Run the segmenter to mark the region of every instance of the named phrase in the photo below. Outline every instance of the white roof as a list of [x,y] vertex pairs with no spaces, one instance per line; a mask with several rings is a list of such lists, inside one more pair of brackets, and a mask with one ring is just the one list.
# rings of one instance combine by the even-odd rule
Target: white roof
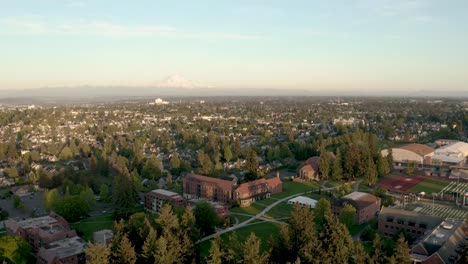
[[289,204],[296,203],[304,204],[308,205],[312,208],[315,208],[315,206],[317,202],[317,200],[312,199],[308,197],[300,196],[293,198],[289,200],[288,201]]
[[167,196],[172,196],[179,195],[179,194],[174,192],[162,189],[155,189],[157,190],[153,190],[152,192],[161,194]]
[[462,142],[454,142],[452,143],[444,146],[436,150],[433,157],[433,160],[440,160],[445,162],[454,163],[458,163],[464,160],[468,155],[468,143]]

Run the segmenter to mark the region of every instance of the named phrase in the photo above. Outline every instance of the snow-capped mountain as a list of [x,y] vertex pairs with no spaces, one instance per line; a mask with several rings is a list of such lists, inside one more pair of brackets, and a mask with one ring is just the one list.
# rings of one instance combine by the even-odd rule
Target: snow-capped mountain
[[188,89],[201,88],[205,88],[209,87],[208,85],[204,85],[197,82],[191,81],[182,76],[177,74],[174,74],[167,77],[161,81],[156,84],[157,87],[166,88],[184,88]]

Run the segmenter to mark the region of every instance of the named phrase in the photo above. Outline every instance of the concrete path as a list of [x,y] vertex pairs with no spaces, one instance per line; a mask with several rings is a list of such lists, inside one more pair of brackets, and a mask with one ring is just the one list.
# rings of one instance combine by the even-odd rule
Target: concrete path
[[[295,194],[284,198],[279,199],[275,202],[272,204],[268,206],[259,213],[247,220],[238,224],[232,226],[223,230],[217,232],[213,234],[200,239],[197,243],[200,243],[204,241],[209,240],[217,236],[221,236],[221,235],[235,230],[249,225],[250,224],[254,221],[258,219],[265,220],[272,222],[283,224],[285,223],[274,219],[270,219],[266,218],[262,219],[265,214],[274,207],[282,202],[286,201],[295,197],[302,195],[306,193],[310,193],[313,191],[307,191],[309,192],[304,192]],[[322,189],[324,191],[333,190],[337,188],[341,187],[341,184],[340,186],[330,187]]]

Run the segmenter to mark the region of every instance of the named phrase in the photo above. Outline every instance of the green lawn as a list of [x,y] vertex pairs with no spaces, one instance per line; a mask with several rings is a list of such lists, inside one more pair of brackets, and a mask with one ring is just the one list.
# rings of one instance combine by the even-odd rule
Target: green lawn
[[449,182],[432,179],[426,179],[413,186],[412,188],[408,189],[408,193],[409,192],[417,193],[424,192],[427,194],[437,193],[441,191],[443,188],[449,184]]
[[230,210],[231,212],[238,213],[253,215],[255,215],[259,213],[262,209],[258,207],[251,205],[253,206],[243,207],[235,207]]
[[269,210],[265,216],[266,217],[270,217],[275,219],[278,218],[290,217],[291,215],[292,207],[293,209],[292,205],[288,204],[286,203],[288,202],[283,202],[273,207],[270,211]]
[[93,217],[88,218],[80,222],[70,224],[71,228],[83,233],[83,238],[87,241],[92,241],[92,238],[93,232],[98,231],[104,229],[112,229],[114,222],[113,215],[112,213],[104,215]]
[[319,184],[315,182],[308,182],[302,183],[290,181],[283,181],[283,192],[281,193],[275,194],[271,196],[274,198],[279,199],[290,196],[296,194],[309,191],[316,190],[319,188]]

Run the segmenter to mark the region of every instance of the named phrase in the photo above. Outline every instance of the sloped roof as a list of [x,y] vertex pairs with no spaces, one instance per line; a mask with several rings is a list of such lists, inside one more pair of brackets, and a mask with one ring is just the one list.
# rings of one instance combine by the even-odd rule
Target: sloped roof
[[380,200],[381,199],[371,194],[362,192],[353,192],[349,194],[344,196],[337,200],[336,204],[341,205],[348,202],[355,206],[357,210],[365,208],[371,204],[372,204]]
[[421,156],[425,156],[434,152],[436,150],[426,145],[414,143],[412,144],[410,144],[402,146],[399,148],[414,152],[415,153]]
[[211,177],[191,173],[186,176],[187,181],[188,180],[193,179],[204,182],[208,182],[216,184],[223,188],[230,189],[232,189],[236,184],[234,182]]

